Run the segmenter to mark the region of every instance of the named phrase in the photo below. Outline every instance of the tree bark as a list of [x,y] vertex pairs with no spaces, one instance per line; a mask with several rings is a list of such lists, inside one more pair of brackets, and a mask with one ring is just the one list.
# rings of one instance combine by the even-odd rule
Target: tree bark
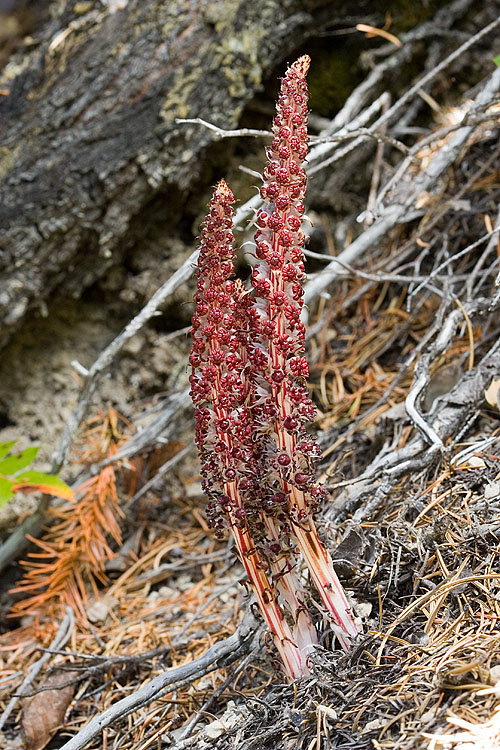
[[326,19],[339,4],[309,0],[212,0],[147,2],[131,0],[118,12],[89,3],[68,4],[55,19],[45,22],[31,46],[8,65],[0,88],[11,92],[0,97],[1,144],[0,187],[0,346],[31,310],[59,294],[78,296],[121,257],[131,237],[147,216],[144,210],[159,192],[166,196],[164,212],[174,222],[187,193],[202,173],[213,134],[197,125],[176,125],[176,117],[202,117],[226,129],[236,126],[243,107],[259,88],[263,79],[278,62],[287,58],[325,14]]

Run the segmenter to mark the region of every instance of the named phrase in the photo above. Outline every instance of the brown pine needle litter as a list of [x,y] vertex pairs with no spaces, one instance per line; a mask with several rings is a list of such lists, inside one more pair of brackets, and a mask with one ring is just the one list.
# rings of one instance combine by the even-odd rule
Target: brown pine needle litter
[[[48,614],[63,611],[66,604],[72,606],[82,620],[86,621],[86,607],[88,603],[87,587],[90,585],[93,596],[98,596],[98,584],[107,584],[105,564],[115,556],[108,539],[120,546],[122,539],[120,522],[124,517],[117,494],[116,477],[116,466],[109,464],[76,488],[77,500],[49,510],[49,518],[53,521],[46,536],[42,540],[31,539],[38,549],[23,564],[27,571],[23,579],[11,593],[23,594],[23,598],[14,605],[11,615],[38,614],[40,610]],[[115,454],[125,437],[118,432],[119,415],[111,408],[102,418],[93,422],[81,437],[85,447],[80,459],[88,463],[97,462]]]
[[[228,659],[163,692],[106,728],[86,746],[95,750],[145,750],[152,748],[239,750],[372,750],[489,750],[500,745],[500,412],[483,395],[499,374],[498,208],[499,186],[498,111],[486,121],[484,108],[471,117],[473,130],[434,186],[415,197],[412,218],[392,226],[349,269],[337,270],[328,295],[310,304],[308,350],[313,396],[321,411],[315,425],[323,451],[322,479],[332,495],[318,517],[319,534],[336,559],[336,569],[362,622],[362,632],[347,654],[335,649],[335,637],[309,585],[321,639],[308,678],[286,685],[263,632],[234,662]],[[53,505],[45,534],[39,539],[6,605],[19,620],[10,619],[0,638],[0,716],[58,632],[67,605],[72,605],[75,620],[64,647],[54,652],[3,725],[2,746],[21,750],[22,706],[31,691],[43,689],[52,667],[78,673],[67,713],[50,746],[57,749],[103,711],[129,697],[170,668],[188,665],[237,631],[250,602],[234,552],[207,528],[199,485],[199,466],[188,447],[193,436],[189,418],[164,443],[152,441],[132,455],[121,453],[137,436],[128,420],[104,408],[82,432],[73,465],[90,473],[77,491],[77,505]],[[416,179],[441,152],[431,139],[414,151],[402,170],[390,161],[379,163],[391,196]],[[333,248],[337,240],[327,232],[332,218],[324,214],[323,246]],[[167,469],[142,497],[139,490],[168,464]],[[349,176],[360,170],[357,160],[341,162]],[[438,141],[457,135],[444,124]],[[323,262],[308,269],[313,281]]]
[[[454,747],[467,736],[485,750],[500,737],[498,722],[500,667],[500,543],[499,498],[500,461],[493,448],[477,451],[459,465],[444,461],[436,471],[413,473],[407,481],[397,482],[373,516],[353,526],[338,508],[335,536],[328,521],[322,526],[325,539],[345,540],[337,553],[339,569],[365,618],[365,632],[348,655],[330,651],[331,634],[326,626],[311,679],[289,687],[280,680],[264,645],[238,673],[234,666],[222,667],[161,698],[103,732],[103,739],[88,747],[148,748],[161,740],[174,742],[200,709],[198,728],[209,725],[204,742],[217,735],[217,747],[230,747],[234,737],[245,738],[245,747],[279,747],[283,737],[303,748],[329,737],[341,738],[345,747],[403,748]],[[243,572],[230,551],[209,535],[200,509],[204,501],[192,491],[197,481],[189,460],[179,473],[179,490],[161,521],[154,516],[154,493],[138,508],[136,543],[122,568],[91,567],[91,557],[72,571],[77,587],[62,589],[57,578],[45,592],[16,604],[16,612],[34,612],[36,616],[2,637],[0,644],[0,686],[6,700],[19,679],[18,666],[36,662],[39,646],[48,647],[56,630],[54,602],[74,604],[77,621],[65,654],[56,655],[51,662],[82,673],[60,741],[78,731],[95,714],[135,691],[164,669],[189,663],[236,629],[248,595],[238,581]],[[326,476],[349,478],[369,462],[369,455],[359,458],[360,445],[369,445],[376,424],[395,430],[384,414],[399,404],[411,383],[411,367],[379,410],[371,411],[398,376],[390,367],[395,350],[363,368],[364,347],[382,347],[388,320],[401,321],[401,315],[376,313],[367,322],[362,298],[349,320],[334,304],[338,331],[344,331],[341,347],[338,335],[326,342],[319,337],[311,343],[324,352],[317,366],[316,386],[320,394],[323,371],[334,372],[320,424],[331,441]],[[113,467],[113,480],[102,485],[92,520],[118,543],[120,531],[104,509],[125,491],[131,476],[130,467]],[[120,445],[108,415],[100,415],[93,429],[108,455]],[[467,330],[454,343],[440,368],[468,352]],[[61,523],[68,541],[79,516],[65,516],[65,506],[56,510],[56,523]],[[426,309],[404,334],[404,341],[430,324],[432,317]],[[38,543],[43,552],[54,555],[57,525]],[[481,416],[481,434],[494,430],[497,416],[488,411]],[[100,540],[99,560],[116,560],[116,545],[105,548]],[[405,427],[395,439],[395,448],[403,450],[413,432]],[[80,514],[96,494],[96,485],[89,485],[81,501]],[[39,582],[54,571],[48,566],[34,569]],[[381,329],[381,338],[361,335],[364,328]],[[356,399],[358,422],[346,414]],[[204,709],[205,704],[223,684],[228,687]],[[331,392],[333,386],[344,395],[341,406]],[[95,462],[103,458],[103,452],[84,456]],[[361,334],[357,339],[349,331],[357,326]],[[234,703],[243,708],[234,720]],[[394,342],[403,334],[394,326]],[[219,719],[224,729],[209,727]],[[468,440],[479,442],[479,432]]]

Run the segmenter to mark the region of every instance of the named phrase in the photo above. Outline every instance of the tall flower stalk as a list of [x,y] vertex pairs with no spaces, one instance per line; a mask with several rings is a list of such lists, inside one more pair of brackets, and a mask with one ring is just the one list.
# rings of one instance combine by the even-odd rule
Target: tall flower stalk
[[318,639],[307,605],[307,595],[297,571],[299,550],[345,649],[357,630],[345,595],[333,569],[331,559],[318,538],[312,514],[324,491],[314,483],[315,463],[321,453],[315,440],[306,433],[305,425],[316,413],[306,389],[307,363],[304,357],[305,331],[301,322],[304,233],[301,229],[306,181],[303,163],[307,153],[307,87],[305,79],[310,60],[304,55],[289,68],[282,82],[273,128],[274,134],[261,192],[266,204],[257,214],[256,254],[259,261],[252,271],[253,295],[237,280],[233,282],[234,260],[232,225],[234,196],[223,179],[217,184],[202,231],[192,330],[193,344],[190,358],[192,398],[196,411],[196,439],[202,463],[203,487],[210,500],[206,515],[220,537],[229,526],[240,558],[281,657],[288,677],[293,681],[308,672],[307,658]]
[[269,161],[264,171],[261,195],[266,204],[257,214],[256,252],[259,262],[253,269],[252,282],[256,295],[254,337],[254,345],[259,353],[260,368],[254,370],[255,389],[261,394],[261,405],[253,412],[265,444],[262,453],[267,462],[276,464],[281,486],[289,501],[289,511],[293,534],[325,607],[340,628],[339,637],[346,648],[348,644],[341,631],[352,637],[357,631],[347,600],[333,568],[331,558],[318,538],[312,514],[324,491],[315,483],[315,464],[320,455],[319,446],[306,432],[304,425],[315,417],[315,409],[304,385],[309,371],[305,356],[305,329],[300,317],[303,304],[303,281],[305,277],[302,251],[306,238],[301,228],[305,207],[306,176],[303,165],[308,149],[307,141],[308,95],[306,77],[310,63],[309,56],[302,56],[288,69],[282,83],[273,125],[274,138],[267,152]]

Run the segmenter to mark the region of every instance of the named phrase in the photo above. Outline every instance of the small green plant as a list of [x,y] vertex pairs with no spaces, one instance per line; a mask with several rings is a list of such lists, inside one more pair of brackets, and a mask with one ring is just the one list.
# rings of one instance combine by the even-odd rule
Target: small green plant
[[0,508],[10,501],[16,492],[21,490],[25,492],[41,491],[51,495],[68,499],[73,499],[72,490],[58,476],[28,469],[36,457],[40,446],[32,446],[19,453],[13,453],[12,450],[17,441],[0,443]]

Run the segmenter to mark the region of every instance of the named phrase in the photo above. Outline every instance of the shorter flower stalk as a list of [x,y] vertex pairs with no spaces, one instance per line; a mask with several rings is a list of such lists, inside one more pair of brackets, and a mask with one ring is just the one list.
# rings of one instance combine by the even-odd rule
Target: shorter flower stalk
[[252,272],[253,293],[248,292],[240,281],[233,281],[234,265],[232,222],[234,197],[223,179],[217,184],[202,231],[192,330],[191,391],[196,413],[196,439],[202,463],[203,487],[210,500],[206,511],[210,523],[220,537],[229,526],[242,562],[266,622],[272,632],[289,680],[308,673],[307,659],[318,638],[306,605],[308,597],[298,573],[298,555],[300,551],[344,649],[358,632],[348,602],[334,570],[331,558],[318,537],[312,514],[325,492],[315,483],[315,466],[321,450],[304,426],[316,415],[306,387],[305,330],[301,320],[304,272],[302,253],[305,238],[302,225],[306,179],[303,163],[307,154],[307,72],[310,60],[304,55],[286,71],[273,124],[274,139],[268,151],[269,162],[263,174],[263,208],[257,212],[256,254],[258,261]]

